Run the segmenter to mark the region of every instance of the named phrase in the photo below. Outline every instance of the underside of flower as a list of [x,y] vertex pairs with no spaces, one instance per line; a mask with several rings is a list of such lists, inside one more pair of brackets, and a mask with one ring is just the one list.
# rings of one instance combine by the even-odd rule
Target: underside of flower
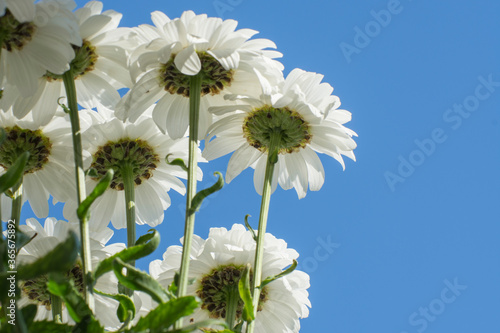
[[106,173],[108,169],[113,169],[115,173],[112,181],[110,187],[117,190],[124,190],[124,184],[123,177],[121,169],[124,165],[128,165],[132,170],[135,184],[140,185],[143,180],[147,180],[152,176],[152,172],[156,169],[159,158],[152,147],[147,142],[137,139],[124,138],[116,142],[109,142],[98,148],[97,152],[93,155],[93,162],[90,166],[97,171],[98,177],[93,178],[96,180],[102,178]]
[[[201,279],[201,287],[197,291],[197,295],[202,301],[201,308],[210,312],[210,317],[215,319],[226,318],[226,305],[228,302],[228,295],[230,292],[229,288],[238,288],[238,284],[245,268],[245,266],[226,265],[228,266],[221,266],[212,270],[212,272]],[[262,306],[267,300],[267,288],[265,287],[261,290],[258,311],[262,311]],[[236,314],[236,318],[240,320],[243,310],[244,302],[240,299],[237,306]]]
[[271,140],[271,136],[277,133],[281,136],[277,149],[280,154],[295,152],[304,147],[311,141],[312,137],[310,130],[309,124],[302,118],[300,114],[286,107],[282,108],[275,108],[266,104],[265,106],[253,110],[245,119],[243,126],[243,133],[249,144],[264,153],[269,151]]
[[37,130],[33,131],[28,129],[22,129],[17,126],[5,128],[6,135],[6,139],[0,147],[0,165],[6,169],[12,166],[18,157],[26,151],[30,152],[30,156],[26,165],[25,168],[24,174],[32,173],[42,169],[43,167],[48,161],[50,155],[52,144],[49,138],[44,135],[41,130]]
[[[32,301],[44,306],[47,310],[51,310],[51,295],[47,289],[48,275],[41,275],[39,277],[21,282],[21,289],[24,294]],[[81,266],[78,262],[71,270],[66,273],[66,277],[73,282],[74,286],[79,293],[83,294],[84,289],[83,280],[83,275]]]
[[[95,51],[95,47],[91,45],[91,43],[87,41],[83,41],[82,47],[73,45],[73,47],[75,54],[75,58],[71,61],[70,65],[70,69],[75,79],[81,76],[90,71],[94,70],[98,57],[97,53]],[[57,80],[62,80],[63,76],[62,74],[55,74],[48,71],[45,75],[48,81]]]
[[5,16],[0,17],[0,35],[4,36],[1,47],[6,50],[10,52],[13,50],[21,50],[25,44],[31,40],[36,29],[36,25],[30,22],[21,23],[17,20],[14,17],[10,11],[6,10]]
[[[202,84],[201,91],[201,95],[204,96],[208,94],[215,95],[219,94],[226,86],[230,86],[233,79],[234,70],[227,70],[214,58],[210,55],[204,52],[198,54],[201,62]],[[161,83],[170,94],[178,94],[188,98],[189,96],[190,76],[181,73],[176,67],[174,63],[174,55],[166,64],[161,67],[160,73]]]

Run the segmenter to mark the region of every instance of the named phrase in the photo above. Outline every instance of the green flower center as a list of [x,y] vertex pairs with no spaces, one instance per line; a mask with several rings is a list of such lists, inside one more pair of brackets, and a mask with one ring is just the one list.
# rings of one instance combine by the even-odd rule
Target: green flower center
[[270,147],[271,137],[274,133],[280,133],[280,141],[278,144],[278,153],[282,154],[295,152],[304,147],[311,141],[312,137],[309,124],[304,120],[300,114],[286,107],[282,108],[274,108],[268,104],[260,108],[255,109],[246,116],[243,126],[243,133],[249,144],[263,152],[268,152]]
[[36,30],[36,25],[30,22],[21,23],[15,19],[11,12],[7,8],[5,15],[0,18],[0,36],[4,36],[3,38],[1,47],[6,50],[10,52],[14,50],[21,50],[32,38]]
[[[51,311],[51,295],[47,289],[48,275],[42,275],[36,278],[28,280],[22,281],[20,285],[21,287],[22,293],[28,297],[31,301],[36,302],[40,305],[44,305],[47,310]],[[73,282],[75,287],[80,294],[83,294],[84,289],[83,280],[83,272],[80,264],[78,262],[71,270],[66,273],[66,277]]]
[[137,139],[136,140],[125,138],[115,142],[109,142],[102,146],[98,147],[97,151],[93,156],[93,162],[90,167],[95,169],[98,175],[97,177],[93,177],[94,180],[98,180],[104,176],[109,168],[114,170],[114,177],[110,185],[111,189],[124,190],[124,182],[121,169],[125,165],[131,166],[135,184],[140,185],[143,181],[148,179],[152,176],[152,172],[156,169],[159,158],[152,147],[147,142]]
[[5,140],[0,147],[0,164],[3,168],[8,169],[12,166],[19,156],[26,151],[30,152],[30,156],[26,165],[25,168],[24,174],[32,173],[42,169],[43,167],[48,161],[50,155],[52,144],[49,138],[44,135],[41,130],[37,130],[33,131],[28,129],[23,129],[17,126],[5,128],[6,136]]
[[[97,61],[98,57],[95,51],[95,47],[91,45],[91,43],[87,41],[83,41],[82,47],[72,45],[75,53],[75,58],[71,61],[70,65],[70,69],[75,79],[76,79],[95,69],[95,65]],[[64,74],[55,74],[48,71],[45,76],[48,81],[58,80],[62,80]]]
[[[198,53],[201,63],[201,71],[203,79],[201,89],[201,95],[204,96],[208,94],[215,95],[220,93],[225,87],[230,86],[233,79],[234,70],[227,70],[214,58],[205,52]],[[161,66],[160,73],[161,84],[163,85],[165,90],[172,94],[178,94],[189,98],[190,77],[180,72],[176,67],[174,63],[174,57],[173,55],[169,61]]]
[[[231,288],[238,288],[238,284],[241,276],[246,266],[226,265],[228,266],[221,266],[213,270],[201,279],[201,287],[196,291],[197,295],[202,301],[202,309],[206,310],[210,313],[210,317],[215,319],[226,318],[226,306],[228,302],[228,297]],[[264,287],[261,292],[259,302],[258,311],[262,311],[262,306],[267,300],[267,287]],[[244,304],[241,298],[238,302],[236,313],[236,319],[240,319],[242,314]]]

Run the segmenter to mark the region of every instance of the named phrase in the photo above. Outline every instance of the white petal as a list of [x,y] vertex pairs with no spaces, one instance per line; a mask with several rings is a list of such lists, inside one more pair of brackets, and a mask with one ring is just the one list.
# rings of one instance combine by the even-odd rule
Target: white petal
[[201,68],[201,62],[197,53],[196,52],[194,45],[191,45],[186,48],[177,54],[174,60],[175,65],[180,72],[186,75],[190,75],[190,76],[198,74]]

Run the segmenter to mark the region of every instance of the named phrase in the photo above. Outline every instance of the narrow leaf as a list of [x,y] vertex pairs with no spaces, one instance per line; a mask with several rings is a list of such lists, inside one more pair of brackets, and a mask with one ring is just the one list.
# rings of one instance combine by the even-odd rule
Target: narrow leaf
[[196,213],[201,205],[202,201],[208,196],[218,191],[222,188],[224,184],[224,180],[222,174],[219,172],[215,172],[214,175],[218,175],[220,177],[219,178],[215,184],[210,187],[206,189],[202,190],[196,194],[192,200],[191,205],[189,209],[190,214]]
[[2,145],[6,138],[6,130],[5,132],[4,128],[0,127],[0,146]]
[[76,235],[73,231],[70,231],[68,237],[64,242],[59,244],[51,251],[41,258],[30,264],[23,265],[18,267],[18,273],[17,278],[20,280],[25,280],[32,279],[38,276],[52,272],[60,272],[64,273],[71,269],[78,255],[79,241]]
[[0,178],[0,194],[5,192],[19,182],[23,175],[25,167],[29,159],[30,153],[26,151],[18,157],[12,166],[8,168],[8,169]]
[[65,113],[69,114],[70,112],[69,108],[65,104],[60,102],[60,100],[66,98],[64,97],[59,97],[57,101],[58,105],[61,106]]
[[129,248],[125,249],[106,259],[100,262],[95,270],[94,277],[94,281],[104,274],[112,270],[113,268],[113,262],[116,258],[120,258],[122,261],[126,262],[139,259],[148,255],[152,253],[158,246],[160,242],[160,234],[155,229],[150,229],[148,233],[142,236],[136,241],[135,245]]
[[99,174],[98,174],[96,169],[94,168],[90,168],[85,171],[85,176],[93,177],[95,178],[99,177]]
[[248,221],[248,218],[252,215],[247,214],[245,217],[245,225],[250,232],[251,232],[253,240],[257,242],[257,236],[254,229],[251,227]]
[[117,310],[117,314],[118,318],[123,324],[126,320],[130,320],[134,318],[136,313],[136,309],[134,303],[131,298],[125,295],[121,294],[110,294],[99,291],[94,288],[95,293],[99,294],[106,297],[113,299],[119,302],[119,305]]
[[156,280],[146,273],[141,271],[117,258],[113,261],[113,269],[120,283],[124,286],[130,289],[146,292],[148,294],[158,303],[165,303],[174,296],[162,287]]
[[105,333],[104,328],[100,325],[99,321],[92,316],[86,316],[73,328],[72,333],[92,332],[93,333]]
[[85,317],[92,317],[93,315],[91,311],[83,298],[76,289],[71,282],[67,278],[60,274],[49,274],[49,280],[47,283],[47,287],[50,293],[59,297],[63,300],[65,304],[69,314],[74,321],[78,323],[82,321]]
[[173,154],[169,154],[165,157],[165,161],[167,164],[181,167],[184,171],[188,172],[188,168],[183,160],[180,158],[175,159],[171,161],[168,159],[170,155],[172,155]]
[[163,332],[171,326],[178,320],[193,313],[198,306],[198,303],[193,295],[170,300],[169,302],[160,304],[146,316],[141,318],[137,323],[129,332],[141,332],[143,331],[152,333]]
[[90,207],[95,200],[104,193],[109,186],[113,178],[114,174],[113,169],[109,169],[93,190],[85,199],[79,206],[77,210],[77,214],[79,219],[83,219],[89,211]]
[[18,228],[16,228],[16,234],[15,238],[16,242],[16,253],[18,253],[21,248],[22,248],[31,242],[38,234],[36,233],[32,236],[31,237],[24,233]]
[[298,264],[296,260],[293,260],[293,262],[291,266],[282,272],[278,274],[267,278],[263,281],[259,287],[261,289],[266,285],[278,279],[291,273],[296,269],[297,265]]
[[240,296],[244,303],[242,318],[244,321],[249,322],[253,321],[255,319],[254,312],[254,308],[253,304],[251,291],[250,286],[250,271],[251,267],[248,263],[243,272],[238,285],[239,292]]
[[22,312],[22,316],[24,319],[27,327],[30,327],[31,323],[32,324],[37,312],[38,307],[34,304],[29,304],[21,309],[20,311]]

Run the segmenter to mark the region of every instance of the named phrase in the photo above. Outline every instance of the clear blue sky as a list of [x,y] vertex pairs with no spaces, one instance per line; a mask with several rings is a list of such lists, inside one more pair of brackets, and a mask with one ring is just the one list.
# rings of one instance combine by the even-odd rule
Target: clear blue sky
[[[323,74],[342,101],[342,106],[354,115],[348,126],[358,133],[357,162],[347,161],[345,171],[331,158],[322,158],[326,172],[326,181],[321,191],[308,193],[305,199],[298,200],[294,191],[277,190],[271,200],[269,231],[300,252],[299,263],[311,276],[310,298],[313,305],[309,319],[302,320],[302,332],[371,333],[440,333],[499,332],[498,312],[500,308],[500,222],[498,209],[500,202],[500,118],[500,37],[500,1],[407,0],[395,1],[324,1],[204,0],[166,1],[162,0],[130,1],[104,0],[104,7],[124,14],[121,27],[150,23],[150,11],[161,10],[173,19],[186,10],[239,20],[239,28],[251,28],[261,32],[258,36],[273,40],[284,55],[285,73],[296,67]],[[206,238],[209,228],[242,223],[245,214],[251,214],[253,226],[257,224],[260,199],[253,188],[251,170],[247,170],[206,203],[197,215],[196,233]],[[168,245],[177,244],[182,234],[184,197],[171,192],[173,205],[167,210],[165,222],[159,226],[162,236],[160,248],[150,259],[160,258]],[[211,173],[216,170],[225,172],[228,156],[202,167],[206,175],[200,189],[212,183]],[[116,240],[125,242],[125,232],[118,232]],[[141,261],[138,266],[147,270],[147,261]],[[147,227],[138,229],[138,234],[146,233]],[[60,210],[57,206],[51,213],[58,215]],[[326,250],[320,246],[333,242]],[[86,2],[77,0],[79,7]]]

